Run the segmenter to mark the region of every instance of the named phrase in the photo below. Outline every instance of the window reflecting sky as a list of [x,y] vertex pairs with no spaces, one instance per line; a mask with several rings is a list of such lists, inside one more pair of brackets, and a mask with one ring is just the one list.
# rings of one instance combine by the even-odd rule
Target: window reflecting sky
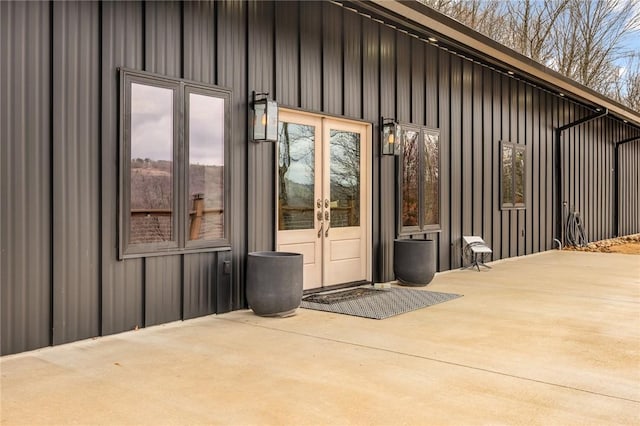
[[224,161],[224,99],[192,93],[189,96],[189,158],[191,164],[210,165],[223,165]]
[[156,161],[160,160],[173,161],[173,90],[164,88],[132,83],[131,88],[131,158],[150,159]]

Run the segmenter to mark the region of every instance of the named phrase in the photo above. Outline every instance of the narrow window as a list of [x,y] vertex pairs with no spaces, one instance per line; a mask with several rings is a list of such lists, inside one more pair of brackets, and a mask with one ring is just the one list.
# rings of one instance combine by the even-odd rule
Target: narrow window
[[131,244],[164,242],[175,240],[175,230],[173,226],[174,208],[174,172],[173,167],[174,123],[173,99],[175,90],[136,83],[132,83],[131,88],[130,185],[130,203],[129,240]]
[[525,151],[523,147],[518,147],[515,149],[514,168],[514,202],[516,206],[525,206]]
[[188,93],[187,109],[188,142],[189,152],[189,225],[188,240],[216,240],[224,237],[224,189],[225,185],[224,160],[224,99],[199,93]]
[[419,200],[420,196],[419,192],[420,174],[420,146],[418,139],[420,134],[419,130],[403,129],[402,134],[402,206],[401,210],[402,222],[403,227],[419,227]]
[[410,125],[401,125],[401,149],[400,166],[398,182],[399,206],[398,232],[405,235],[440,230],[440,150],[439,131]]
[[501,209],[525,208],[526,168],[526,147],[515,144],[510,142],[502,141],[500,150],[501,162]]
[[502,185],[502,207],[513,207],[513,144],[509,143],[503,142],[501,151],[502,171],[502,175],[501,179]]
[[440,222],[440,203],[439,158],[439,131],[423,131],[424,139],[424,170],[423,174],[424,182],[424,223],[425,227],[438,227]]

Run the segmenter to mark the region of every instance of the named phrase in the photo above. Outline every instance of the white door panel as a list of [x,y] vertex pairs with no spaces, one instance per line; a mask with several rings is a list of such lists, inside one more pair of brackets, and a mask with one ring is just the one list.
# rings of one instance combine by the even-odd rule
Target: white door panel
[[277,227],[277,250],[295,252],[304,254],[304,289],[317,288],[329,285],[368,279],[369,251],[366,246],[370,240],[370,213],[368,209],[369,196],[367,163],[369,127],[364,124],[325,118],[303,113],[280,110],[279,141],[277,147]]

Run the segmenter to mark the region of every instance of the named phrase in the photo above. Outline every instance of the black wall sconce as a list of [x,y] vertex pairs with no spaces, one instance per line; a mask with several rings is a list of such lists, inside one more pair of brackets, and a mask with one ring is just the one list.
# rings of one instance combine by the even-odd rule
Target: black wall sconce
[[387,118],[381,117],[380,122],[380,126],[382,135],[381,139],[382,145],[382,155],[399,155],[400,151],[400,127],[394,118]]
[[268,93],[258,93],[254,91],[252,93],[252,106],[254,111],[253,122],[253,140],[256,142],[276,142],[278,138],[278,106],[275,101],[268,99]]

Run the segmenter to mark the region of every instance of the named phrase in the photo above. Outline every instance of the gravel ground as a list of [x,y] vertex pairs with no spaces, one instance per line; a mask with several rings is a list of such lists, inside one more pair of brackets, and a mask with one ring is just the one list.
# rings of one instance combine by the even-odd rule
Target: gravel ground
[[585,247],[566,247],[566,250],[593,252],[613,253],[634,254],[640,254],[640,233],[631,235],[588,243]]

